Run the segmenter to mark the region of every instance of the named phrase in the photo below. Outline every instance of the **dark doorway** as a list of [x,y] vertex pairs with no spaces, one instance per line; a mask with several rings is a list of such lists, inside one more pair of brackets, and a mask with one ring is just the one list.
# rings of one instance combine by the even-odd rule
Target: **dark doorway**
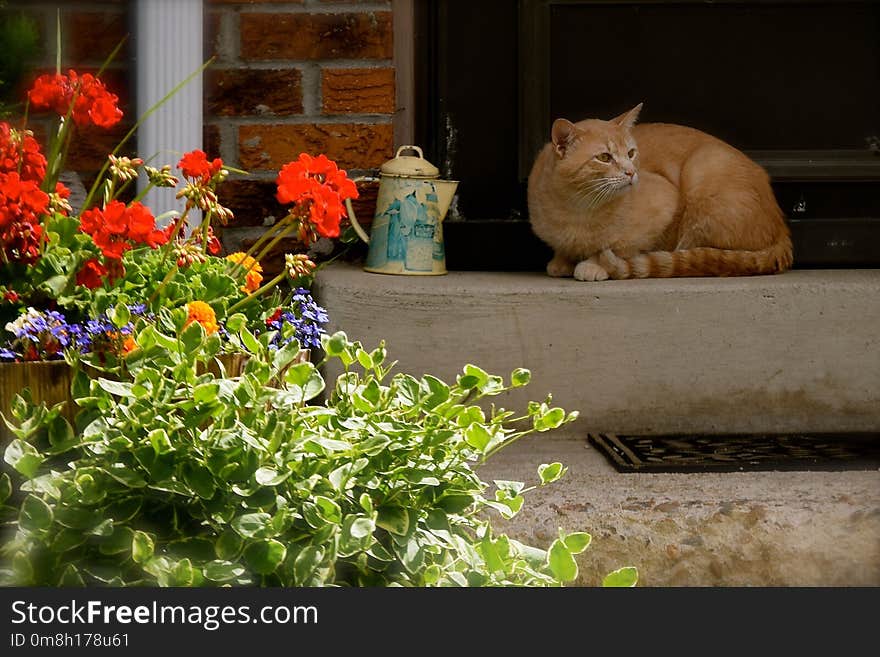
[[703,1],[510,0],[431,0],[416,3],[420,53],[416,134],[445,175],[461,180],[457,208],[447,224],[448,266],[458,269],[542,269],[550,252],[532,235],[527,222],[525,179],[536,152],[547,139],[551,121],[559,115],[572,119],[613,116],[644,100],[643,121],[681,122],[713,133],[749,154],[769,170],[780,205],[789,219],[795,245],[795,267],[874,267],[880,264],[880,3],[800,0]]

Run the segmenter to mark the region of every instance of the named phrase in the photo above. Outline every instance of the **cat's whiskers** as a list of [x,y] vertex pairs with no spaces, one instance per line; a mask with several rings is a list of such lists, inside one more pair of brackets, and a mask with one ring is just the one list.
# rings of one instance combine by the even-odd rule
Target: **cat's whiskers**
[[616,178],[603,177],[597,179],[591,180],[579,187],[576,192],[575,199],[581,203],[587,202],[583,210],[589,211],[598,206],[610,197],[616,190],[620,186]]

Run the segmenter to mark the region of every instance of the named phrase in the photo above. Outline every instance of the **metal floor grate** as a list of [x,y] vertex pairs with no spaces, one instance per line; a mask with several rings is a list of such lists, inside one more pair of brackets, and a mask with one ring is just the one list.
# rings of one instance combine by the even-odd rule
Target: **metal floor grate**
[[620,472],[722,472],[796,470],[867,470],[880,468],[880,432],[860,433],[700,435],[624,436],[609,434],[589,434],[588,439]]

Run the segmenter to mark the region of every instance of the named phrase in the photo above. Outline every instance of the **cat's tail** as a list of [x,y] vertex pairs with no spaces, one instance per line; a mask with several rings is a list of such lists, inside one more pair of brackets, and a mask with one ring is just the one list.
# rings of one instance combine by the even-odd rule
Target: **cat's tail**
[[610,249],[600,254],[599,262],[612,279],[667,277],[740,276],[782,273],[792,266],[792,244],[789,236],[784,236],[769,248],[755,251],[733,250],[703,247],[672,251],[662,251],[643,253],[627,259],[618,258]]

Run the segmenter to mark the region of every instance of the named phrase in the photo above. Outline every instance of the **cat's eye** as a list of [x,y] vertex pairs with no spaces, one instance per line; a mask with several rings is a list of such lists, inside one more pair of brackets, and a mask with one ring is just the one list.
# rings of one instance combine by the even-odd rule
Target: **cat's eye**
[[605,152],[600,154],[596,156],[596,159],[604,163],[608,163],[612,161],[612,157],[610,153]]
[[633,159],[635,157],[636,153],[636,149],[635,148],[628,150],[628,155],[629,159]]

